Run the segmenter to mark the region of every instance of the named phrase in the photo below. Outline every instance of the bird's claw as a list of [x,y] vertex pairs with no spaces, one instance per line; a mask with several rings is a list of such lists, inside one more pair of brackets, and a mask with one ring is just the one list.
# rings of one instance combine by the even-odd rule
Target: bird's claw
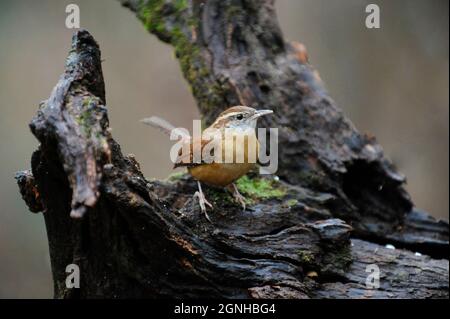
[[197,191],[194,193],[194,197],[197,197],[199,201],[199,204],[201,211],[205,216],[208,221],[212,223],[212,222],[208,214],[207,213],[206,206],[213,208],[213,205],[208,201],[206,199],[202,190],[200,183],[198,181],[198,191]]
[[232,186],[232,190],[234,199],[241,205],[244,211],[246,210],[246,205],[245,198],[238,190],[237,186],[233,183]]

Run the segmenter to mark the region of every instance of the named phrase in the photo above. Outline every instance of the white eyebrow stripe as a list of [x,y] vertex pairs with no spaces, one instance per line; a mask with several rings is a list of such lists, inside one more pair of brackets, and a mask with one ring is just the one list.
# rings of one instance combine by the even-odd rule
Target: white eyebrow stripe
[[239,114],[243,113],[241,112],[232,112],[227,114],[226,114],[220,117],[219,119],[223,119],[226,118]]

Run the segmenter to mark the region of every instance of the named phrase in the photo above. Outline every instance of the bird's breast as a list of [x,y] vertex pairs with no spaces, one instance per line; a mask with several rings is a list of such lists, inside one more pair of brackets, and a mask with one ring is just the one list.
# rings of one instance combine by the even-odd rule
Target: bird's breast
[[218,163],[214,163],[202,164],[188,168],[189,173],[196,179],[210,185],[223,187],[229,185],[252,169],[257,162],[259,149],[259,144],[255,134],[249,134],[243,139],[236,138],[223,140],[222,149],[222,162]]
[[198,180],[209,185],[215,186],[224,187],[232,183],[239,178],[244,175],[254,167],[255,163],[211,163],[209,164],[200,164],[200,165],[188,168],[189,173],[197,180]]

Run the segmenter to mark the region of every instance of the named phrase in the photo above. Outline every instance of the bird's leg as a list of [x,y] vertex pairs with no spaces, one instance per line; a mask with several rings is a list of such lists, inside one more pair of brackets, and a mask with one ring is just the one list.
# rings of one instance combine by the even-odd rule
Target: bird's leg
[[244,211],[245,211],[246,207],[245,198],[238,190],[237,186],[233,183],[232,184],[228,186],[228,188],[233,194],[234,199],[241,205]]
[[209,222],[212,222],[207,213],[206,209],[206,205],[207,205],[211,208],[213,207],[211,203],[207,201],[202,190],[201,184],[198,180],[197,182],[198,186],[198,191],[194,193],[194,197],[197,197],[199,201],[199,203],[202,213],[204,213],[206,218]]

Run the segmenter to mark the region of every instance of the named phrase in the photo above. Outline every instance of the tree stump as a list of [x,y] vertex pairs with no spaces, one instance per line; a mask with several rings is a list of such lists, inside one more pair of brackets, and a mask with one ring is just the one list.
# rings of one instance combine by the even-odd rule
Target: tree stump
[[[16,177],[23,197],[32,212],[43,212],[47,230],[56,298],[155,298],[164,297],[197,298],[448,298],[448,259],[448,226],[447,222],[439,221],[415,208],[403,186],[404,178],[384,155],[374,138],[360,134],[326,93],[318,74],[310,65],[303,44],[285,42],[277,23],[272,1],[227,0],[223,1],[123,1],[160,39],[173,45],[183,71],[207,123],[228,106],[241,104],[263,109],[272,108],[276,115],[263,120],[263,127],[279,127],[279,177],[250,174],[238,181],[238,187],[249,199],[248,209],[244,212],[225,191],[205,187],[206,196],[215,204],[208,222],[192,197],[196,183],[187,175],[173,176],[164,181],[148,181],[142,174],[135,157],[123,155],[109,130],[99,46],[86,29],[75,32],[64,72],[48,100],[42,102],[30,125],[31,131],[41,143],[39,149],[32,154],[31,171],[18,172]],[[67,264],[76,264],[80,267],[81,281],[79,289],[70,289],[65,286]],[[380,271],[380,288],[372,289],[365,284],[374,264]],[[388,243],[397,246],[395,250],[384,247]]]

